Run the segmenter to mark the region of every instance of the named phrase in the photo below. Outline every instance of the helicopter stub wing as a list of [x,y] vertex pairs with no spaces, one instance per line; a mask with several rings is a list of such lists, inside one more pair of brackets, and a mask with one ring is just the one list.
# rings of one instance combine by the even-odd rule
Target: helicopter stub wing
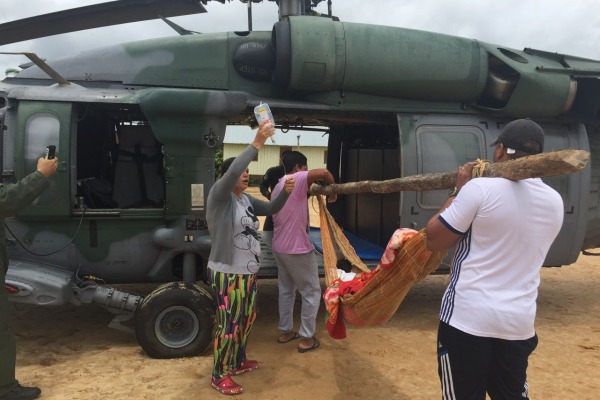
[[171,17],[207,12],[200,0],[118,0],[110,2],[103,3],[46,14],[10,22],[0,25],[0,45],[14,43],[22,41],[71,32],[126,23],[157,19],[161,17]]

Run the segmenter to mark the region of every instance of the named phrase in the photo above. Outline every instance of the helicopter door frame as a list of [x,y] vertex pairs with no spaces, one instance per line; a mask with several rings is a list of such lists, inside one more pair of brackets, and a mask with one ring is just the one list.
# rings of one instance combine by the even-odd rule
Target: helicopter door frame
[[[429,116],[407,116],[399,115],[401,164],[402,176],[409,176],[421,174],[452,171],[457,169],[460,165],[478,158],[486,159],[486,144],[485,124],[479,119],[475,120],[467,117]],[[400,210],[401,216],[401,226],[417,230],[423,229],[431,217],[437,212],[448,197],[448,189],[416,192],[401,192]]]
[[37,160],[45,154],[46,146],[51,145],[56,145],[56,156],[60,159],[59,167],[56,174],[50,178],[50,186],[29,206],[18,212],[18,217],[36,217],[45,216],[53,218],[58,217],[69,217],[71,212],[70,191],[70,178],[69,169],[64,166],[70,165],[70,137],[72,126],[72,115],[73,107],[71,103],[36,101],[20,101],[17,110],[17,125],[16,150],[16,181],[37,170]]
[[[588,208],[591,179],[591,169],[589,165],[580,173],[543,178],[543,181],[558,191],[563,199],[564,207],[564,215],[563,224],[559,233],[548,253],[544,265],[556,266],[572,264],[576,261],[583,246],[586,230]],[[540,123],[545,133],[544,151],[547,152],[565,149],[578,149],[590,151],[587,134],[582,124],[548,124]]]
[[[466,162],[479,158],[491,160],[494,150],[488,146],[498,135],[507,121],[487,120],[477,116],[408,116],[398,115],[400,131],[402,176],[407,176],[426,173],[453,171]],[[567,265],[576,261],[581,249],[584,238],[588,201],[586,193],[590,192],[590,167],[579,173],[547,178],[542,179],[560,193],[563,198],[565,212],[563,225],[544,262],[544,266],[554,266]],[[401,193],[401,226],[409,227],[416,230],[423,228],[431,217],[437,212],[448,196],[448,190]],[[545,152],[554,151],[570,148],[589,151],[589,144],[584,127],[580,124],[558,124],[539,121],[545,132],[546,139]],[[449,256],[445,262],[451,261]]]

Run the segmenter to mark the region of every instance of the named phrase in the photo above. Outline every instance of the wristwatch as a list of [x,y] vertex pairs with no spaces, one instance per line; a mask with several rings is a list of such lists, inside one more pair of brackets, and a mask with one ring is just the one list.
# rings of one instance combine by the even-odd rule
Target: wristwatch
[[456,186],[450,190],[449,195],[451,197],[455,197],[459,192],[459,190]]

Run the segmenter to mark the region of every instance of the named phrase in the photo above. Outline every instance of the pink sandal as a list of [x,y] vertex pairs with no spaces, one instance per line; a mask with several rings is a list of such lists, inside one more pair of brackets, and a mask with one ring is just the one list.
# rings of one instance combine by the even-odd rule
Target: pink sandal
[[229,371],[229,375],[234,376],[242,374],[247,372],[251,372],[257,370],[259,366],[259,365],[258,361],[254,360],[247,360],[243,362],[242,362],[239,368],[231,368]]
[[226,395],[233,395],[242,394],[243,390],[242,386],[233,381],[231,377],[227,375],[219,379],[212,377],[211,385],[213,388]]

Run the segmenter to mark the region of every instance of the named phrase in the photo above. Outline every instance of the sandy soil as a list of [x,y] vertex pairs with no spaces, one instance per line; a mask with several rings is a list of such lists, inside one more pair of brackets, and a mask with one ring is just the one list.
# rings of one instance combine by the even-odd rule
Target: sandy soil
[[[275,280],[260,280],[259,285],[259,316],[249,343],[249,356],[260,361],[260,370],[236,378],[246,392],[236,398],[269,400],[274,399],[436,399],[440,398],[435,348],[438,310],[447,276],[431,276],[413,287],[393,319],[381,326],[370,328],[349,328],[347,340],[331,340],[325,331],[322,306],[317,333],[322,345],[317,351],[301,354],[296,351],[296,343],[277,344],[277,288]],[[15,304],[12,320],[18,343],[17,377],[22,383],[39,385],[43,391],[42,399],[204,399],[225,398],[210,387],[209,381],[212,365],[212,352],[190,359],[157,360],[147,357],[137,344],[134,334],[107,328],[113,316],[99,306],[44,308]],[[530,359],[529,378],[531,396],[535,399],[597,399],[600,387],[600,258],[582,255],[576,264],[566,267],[543,270],[538,305],[537,330],[541,342]]]

